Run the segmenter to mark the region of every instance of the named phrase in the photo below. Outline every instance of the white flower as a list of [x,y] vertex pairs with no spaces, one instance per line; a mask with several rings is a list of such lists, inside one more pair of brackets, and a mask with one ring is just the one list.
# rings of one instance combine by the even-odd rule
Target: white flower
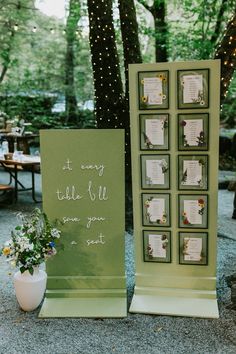
[[60,238],[60,231],[58,229],[54,228],[51,230],[51,236],[55,238]]
[[28,228],[30,229],[27,230],[28,233],[32,233],[35,232],[35,228],[32,226]]
[[32,244],[29,244],[28,249],[32,251],[34,248],[34,244],[30,243]]

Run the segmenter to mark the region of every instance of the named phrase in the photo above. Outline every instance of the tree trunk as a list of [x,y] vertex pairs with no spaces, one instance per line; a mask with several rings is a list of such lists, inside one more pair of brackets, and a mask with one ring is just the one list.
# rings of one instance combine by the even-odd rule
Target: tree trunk
[[80,15],[80,5],[79,1],[75,0],[70,0],[69,8],[69,12],[66,25],[66,39],[67,45],[65,61],[65,94],[66,116],[66,122],[68,123],[69,121],[76,122],[77,120],[77,103],[75,87],[74,82],[74,66],[75,68],[74,60],[75,62],[74,53],[74,46],[76,39],[76,33],[77,25]]
[[[0,84],[2,83],[6,74],[8,69],[11,62],[11,57],[10,57],[13,45],[13,44],[15,33],[12,29],[10,32],[10,35],[8,47],[5,51],[4,55],[4,59],[2,69],[0,75]],[[11,28],[10,25],[9,28]]]
[[94,0],[88,0],[88,5],[90,28],[90,43],[91,51],[95,93],[95,109],[97,124],[98,128],[125,128],[124,109],[124,102],[123,89],[120,70],[119,60],[115,40],[115,32],[113,24],[112,0],[105,0],[100,2],[98,7]]
[[132,196],[131,173],[131,157],[130,134],[130,126],[129,103],[129,90],[128,69],[128,65],[134,63],[141,63],[142,59],[139,40],[138,35],[138,25],[136,15],[136,10],[134,0],[119,0],[119,8],[121,31],[122,38],[124,59],[125,77],[125,125],[126,163],[126,218],[130,226],[132,223]]
[[155,40],[155,46],[156,62],[164,62],[168,61],[168,26],[166,20],[166,5],[165,0],[154,0],[152,7],[148,4],[147,0],[138,0],[138,2],[144,6],[152,15],[154,20],[154,28],[155,34],[154,32]]
[[217,59],[221,59],[221,104],[225,98],[227,94],[230,83],[236,67],[236,52],[235,48],[236,44],[236,13],[228,24],[224,35],[220,44],[216,52],[215,57]]
[[99,7],[94,0],[87,0],[88,5],[90,28],[90,43],[92,58],[93,74],[94,78],[95,100],[95,111],[97,123],[97,128],[109,129],[121,128],[125,129],[125,145],[126,152],[125,156],[126,196],[126,227],[130,229],[132,221],[131,218],[132,214],[131,209],[131,181],[129,133],[129,107],[123,91],[123,87],[120,70],[120,66],[115,39],[115,32],[113,23],[112,0],[104,0],[99,2]]
[[136,10],[134,0],[119,0],[119,9],[121,29],[123,47],[124,57],[125,76],[126,82],[126,86],[125,93],[127,100],[129,96],[128,79],[128,65],[134,63],[142,63],[142,58],[138,34],[138,26],[136,14]]
[[156,62],[167,62],[168,60],[167,42],[168,38],[168,26],[166,20],[166,7],[165,0],[154,0],[153,6],[151,11],[154,18],[155,34],[155,44]]

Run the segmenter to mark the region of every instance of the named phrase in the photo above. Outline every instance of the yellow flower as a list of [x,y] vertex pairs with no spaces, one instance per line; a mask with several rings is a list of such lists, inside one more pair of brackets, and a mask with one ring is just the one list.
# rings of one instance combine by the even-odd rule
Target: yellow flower
[[147,97],[146,96],[142,96],[142,102],[146,103],[147,101]]
[[6,247],[2,249],[4,250],[2,252],[4,256],[8,256],[10,253],[10,247]]
[[162,220],[163,225],[164,224],[167,222],[167,218],[164,216],[163,216],[161,222]]

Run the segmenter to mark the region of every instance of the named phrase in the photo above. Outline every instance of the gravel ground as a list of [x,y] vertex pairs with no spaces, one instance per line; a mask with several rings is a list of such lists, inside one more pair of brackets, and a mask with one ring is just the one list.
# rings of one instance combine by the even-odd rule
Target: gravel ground
[[[39,309],[29,313],[22,311],[17,304],[12,283],[12,275],[4,259],[0,256],[0,353],[21,354],[27,353],[49,354],[110,354],[114,353],[121,354],[163,354],[168,353],[205,354],[209,353],[236,354],[236,311],[229,308],[230,302],[230,290],[225,283],[225,276],[229,275],[236,271],[236,240],[235,233],[236,220],[231,220],[232,210],[233,193],[223,190],[219,190],[219,235],[218,239],[217,288],[220,315],[220,319],[202,319],[152,315],[130,314],[125,319],[38,319]],[[29,211],[36,205],[30,201],[30,195],[22,195],[18,204],[0,208],[0,243],[7,239],[16,222],[16,213],[22,210]],[[132,297],[134,283],[133,238],[131,234],[126,234],[126,260],[128,300],[129,305]],[[37,175],[38,191],[40,191],[40,176]]]

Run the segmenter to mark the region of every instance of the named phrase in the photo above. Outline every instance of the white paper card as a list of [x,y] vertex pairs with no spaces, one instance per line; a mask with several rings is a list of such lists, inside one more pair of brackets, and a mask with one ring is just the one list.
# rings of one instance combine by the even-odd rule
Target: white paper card
[[162,119],[146,119],[145,122],[145,133],[152,145],[163,145],[164,143],[164,120]]
[[162,160],[146,160],[146,168],[147,184],[163,184],[165,183],[164,178],[164,174],[162,170]]
[[202,119],[188,120],[185,121],[186,125],[184,127],[184,133],[186,141],[186,145],[187,144],[190,146],[198,146],[198,139],[200,136],[200,134],[203,130],[203,121]]
[[183,83],[183,103],[189,103],[200,102],[200,95],[202,94],[203,90],[203,75],[185,75],[182,77]]
[[185,252],[184,256],[184,260],[189,261],[199,261],[201,260],[202,244],[202,239],[200,238],[184,238]]
[[196,186],[200,185],[201,179],[202,181],[202,165],[198,163],[200,162],[197,160],[184,160],[183,163],[183,170],[185,178],[181,183],[183,185]]
[[188,220],[190,224],[199,225],[203,224],[202,223],[202,216],[203,215],[199,214],[200,207],[198,203],[198,200],[184,200],[184,212],[186,213],[186,217]]
[[149,234],[148,238],[149,242],[148,241],[150,248],[151,246],[152,252],[152,256],[155,257],[162,258],[166,258],[166,250],[167,249],[163,248],[163,244],[162,235],[159,235]]
[[165,212],[165,199],[161,198],[153,198],[150,202],[148,209],[148,211],[150,219],[151,222],[155,222],[158,220],[162,220],[163,216],[163,215]]
[[162,81],[161,79],[157,77],[152,77],[154,78],[144,78],[144,96],[147,97],[147,103],[150,105],[161,105],[163,100],[162,95],[163,97],[162,86]]

